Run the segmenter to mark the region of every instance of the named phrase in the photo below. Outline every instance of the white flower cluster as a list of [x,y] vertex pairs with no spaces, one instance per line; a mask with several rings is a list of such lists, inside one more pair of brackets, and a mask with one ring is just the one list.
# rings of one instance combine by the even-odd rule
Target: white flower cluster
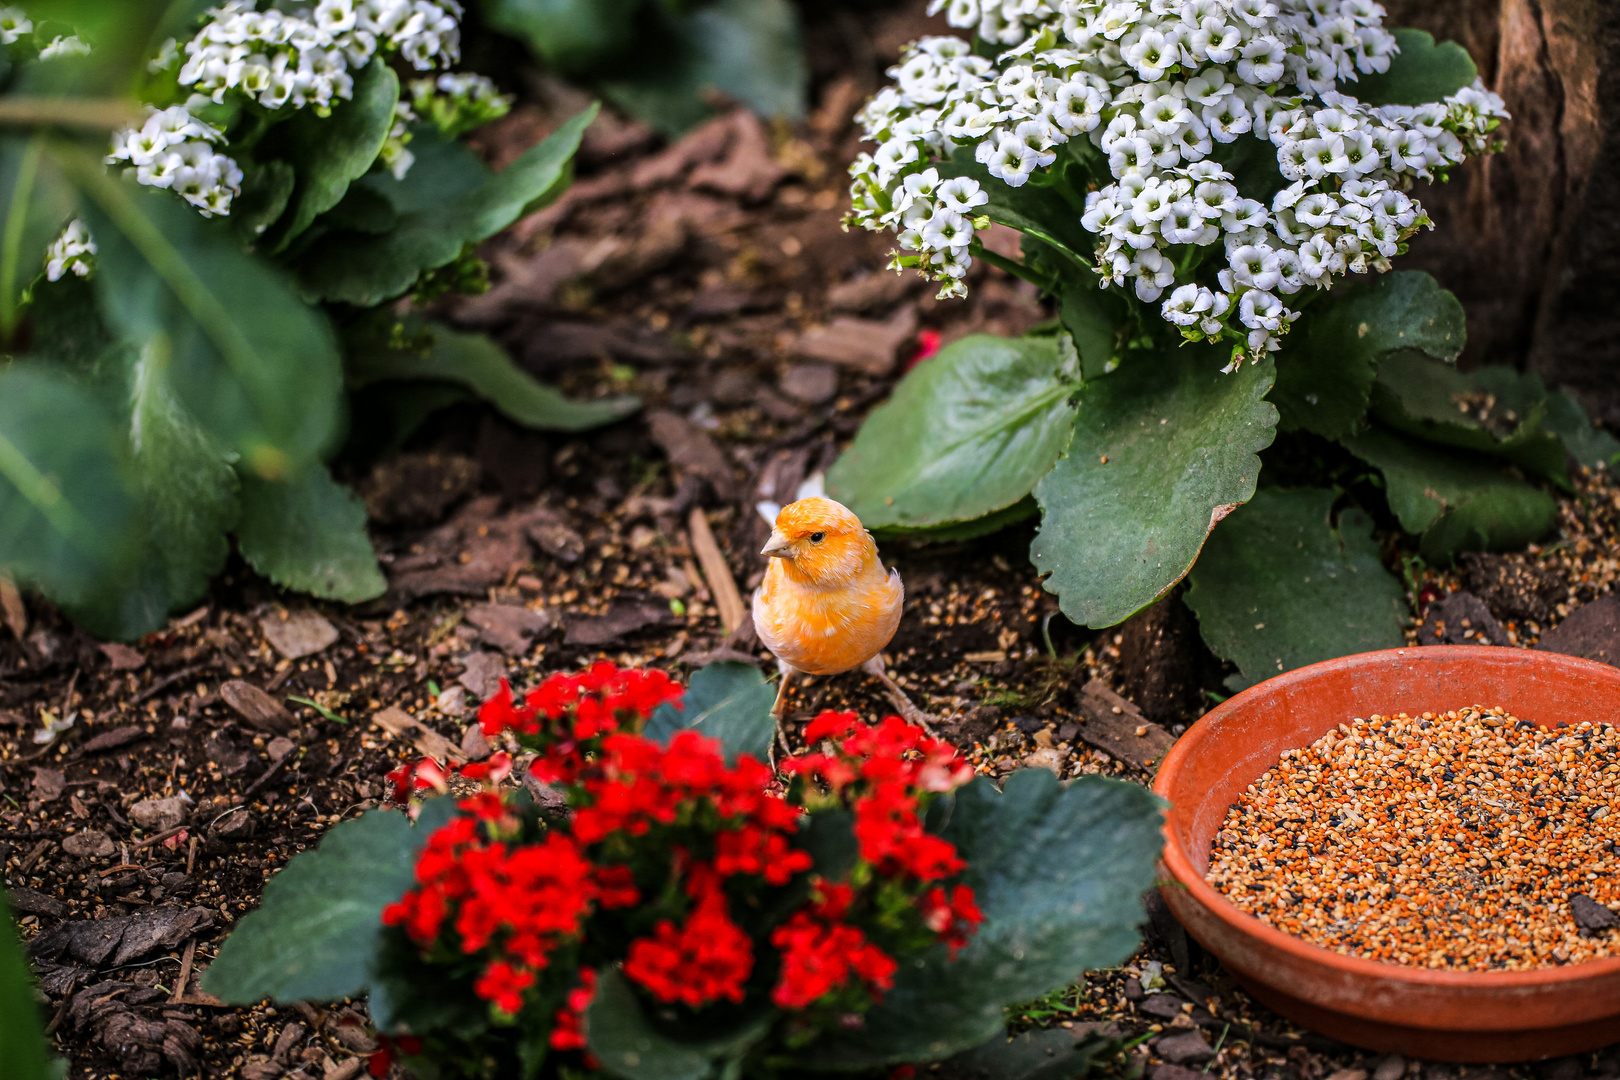
[[[1373,0],[932,0],[951,22],[1009,50],[992,63],[959,38],[932,38],[916,43],[858,119],[878,149],[852,165],[855,224],[899,233],[898,266],[916,266],[945,285],[941,295],[963,295],[976,223],[965,215],[989,198],[972,179],[941,181],[935,164],[967,148],[994,178],[1016,189],[1064,155],[1107,184],[1085,195],[1082,226],[1099,237],[1093,266],[1105,286],[1127,283],[1191,339],[1232,337],[1253,357],[1271,351],[1296,315],[1282,299],[1306,287],[1325,288],[1345,272],[1385,271],[1406,240],[1429,221],[1407,190],[1490,147],[1489,134],[1506,115],[1501,100],[1477,82],[1442,102],[1417,107],[1364,105],[1344,91],[1360,75],[1387,71],[1397,46]],[[1244,136],[1270,141],[1284,182],[1279,190],[1242,192],[1227,166]]]
[[32,33],[34,25],[24,10],[16,7],[0,7],[0,44],[9,45]]
[[252,0],[232,0],[210,11],[212,19],[184,48],[185,59],[178,81],[222,102],[227,91],[238,90],[270,109],[311,105],[324,113],[337,100],[353,97],[353,71],[364,67],[379,50],[397,51],[420,72],[451,64],[459,57],[459,20],[463,10],[457,0],[320,0],[307,18],[273,9],[258,12]]
[[379,154],[379,161],[389,170],[396,180],[403,181],[415,161],[415,156],[406,146],[411,140],[410,125],[418,122],[419,118],[411,106],[402,98],[395,105],[394,122]]
[[91,55],[91,46],[75,35],[63,36],[59,35],[41,49],[39,57],[42,61],[63,57],[75,57]]
[[91,258],[96,252],[96,246],[87,228],[80,219],[74,219],[47,249],[46,277],[54,283],[70,272],[81,277],[89,276],[93,268]]
[[194,117],[184,105],[160,110],[149,107],[149,115],[142,127],[123,130],[114,135],[111,151],[105,160],[109,164],[126,164],[141,184],[174,191],[206,216],[228,214],[232,200],[239,193],[244,174],[235,161],[214,149],[224,138],[222,131]]

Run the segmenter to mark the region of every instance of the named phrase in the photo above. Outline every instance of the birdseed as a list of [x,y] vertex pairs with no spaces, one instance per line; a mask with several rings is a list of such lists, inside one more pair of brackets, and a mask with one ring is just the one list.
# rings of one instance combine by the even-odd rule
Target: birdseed
[[1213,847],[1207,880],[1241,909],[1278,929],[1340,953],[1386,962],[1430,968],[1524,970],[1620,955],[1620,930],[1601,925],[1620,901],[1620,813],[1620,732],[1608,724],[1586,722],[1548,730],[1509,715],[1499,707],[1474,706],[1459,712],[1370,717],[1343,724],[1303,750],[1290,750],[1231,806]]

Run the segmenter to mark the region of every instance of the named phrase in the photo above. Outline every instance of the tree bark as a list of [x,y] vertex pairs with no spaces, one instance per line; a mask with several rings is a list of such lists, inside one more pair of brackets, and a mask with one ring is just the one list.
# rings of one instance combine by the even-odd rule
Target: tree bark
[[1610,0],[1388,0],[1387,26],[1415,26],[1465,45],[1488,85],[1502,95],[1514,119],[1503,127],[1504,153],[1473,162],[1455,173],[1451,182],[1418,192],[1437,229],[1415,239],[1405,266],[1428,270],[1462,299],[1469,316],[1469,345],[1462,362],[1508,364],[1539,373],[1551,386],[1569,389],[1599,418],[1620,428],[1620,3]]

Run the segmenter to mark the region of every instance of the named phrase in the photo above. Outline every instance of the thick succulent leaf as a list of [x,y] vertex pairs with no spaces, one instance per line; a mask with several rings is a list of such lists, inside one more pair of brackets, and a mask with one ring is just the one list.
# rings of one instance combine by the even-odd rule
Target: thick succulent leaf
[[1274,440],[1277,412],[1264,398],[1272,386],[1274,370],[1270,359],[1222,375],[1223,350],[1188,346],[1162,355],[1136,356],[1113,375],[1085,385],[1070,450],[1034,489],[1044,517],[1030,552],[1038,570],[1048,576],[1043,587],[1059,596],[1063,613],[1077,624],[1107,627],[1157,600],[1187,574],[1215,523],[1254,494],[1260,466],[1257,454]]
[[757,668],[750,664],[722,662],[708,665],[694,674],[679,708],[675,703],[664,704],[654,712],[645,729],[646,736],[664,744],[679,730],[692,730],[722,742],[728,762],[734,763],[740,755],[747,754],[760,761],[765,761],[777,728],[771,711],[776,692]]
[[169,384],[170,369],[166,338],[151,339],[140,353],[128,356],[116,382],[120,397],[130,403],[129,433],[131,470],[140,507],[142,542],[131,580],[124,588],[103,591],[86,602],[67,606],[70,614],[99,637],[128,641],[161,627],[173,611],[193,604],[206,594],[211,578],[223,569],[229,554],[228,532],[235,526],[239,507],[237,477],[232,465],[235,456],[207,434],[179,402]]
[[668,10],[666,24],[651,34],[645,34],[629,58],[597,83],[604,94],[618,105],[669,135],[675,135],[705,120],[712,112],[704,97],[713,89],[765,116],[798,119],[805,114],[808,72],[797,8],[787,0],[711,0],[707,3],[684,5],[678,14],[672,4],[657,5]]
[[1612,466],[1620,452],[1620,441],[1605,430],[1593,426],[1585,410],[1573,396],[1561,392],[1547,395],[1545,427],[1560,437],[1569,453],[1580,464],[1587,467]]
[[653,1027],[632,987],[619,971],[610,969],[601,974],[596,993],[586,1014],[586,1027],[590,1050],[610,1074],[628,1080],[705,1080],[720,1071],[724,1062],[739,1059],[768,1031],[771,1017],[767,1013],[729,1034],[699,1042],[676,1041]]
[[910,529],[888,528],[873,531],[882,540],[901,540],[916,544],[955,543],[989,535],[1009,526],[1026,520],[1038,514],[1039,510],[1032,496],[1027,496],[1012,506],[972,521],[927,528]]
[[1381,364],[1372,395],[1372,414],[1388,426],[1429,441],[1499,457],[1568,487],[1566,450],[1560,438],[1546,427],[1546,391],[1538,376],[1492,366],[1465,373],[1412,352],[1402,351],[1389,354]]
[[[555,200],[571,179],[573,160],[584,132],[600,110],[594,104],[498,174],[490,173],[463,151],[428,154],[430,168],[423,169],[422,153],[413,147],[420,157],[402,182],[378,173],[367,179],[393,204],[400,217],[395,227],[384,234],[332,230],[302,250],[292,264],[306,292],[322,299],[369,307],[406,293],[424,271],[444,266],[458,257],[466,244],[482,242],[524,214]],[[428,127],[415,131],[425,151],[435,140]],[[449,172],[450,184],[436,183]]]
[[129,493],[120,450],[121,439],[108,410],[92,393],[41,362],[17,362],[0,371],[0,569],[15,579],[33,583],[60,605],[80,604],[121,585],[130,556],[135,507]]
[[381,57],[376,57],[354,77],[353,97],[336,105],[325,119],[309,109],[298,111],[274,137],[286,160],[293,166],[297,180],[284,216],[276,223],[266,241],[270,251],[282,251],[321,215],[339,204],[352,182],[367,174],[375,162],[395,121],[395,108],[400,92],[399,78]]
[[1393,30],[1400,52],[1394,57],[1387,73],[1360,74],[1358,81],[1341,84],[1343,91],[1369,105],[1419,105],[1441,101],[1472,83],[1477,76],[1477,69],[1465,48],[1452,40],[1436,44],[1432,35],[1425,31],[1407,28]]
[[850,447],[827,473],[827,495],[848,505],[869,528],[925,528],[975,520],[1017,504],[1053,466],[1071,439],[1075,412],[1070,400],[1079,389],[1077,364],[1068,338],[1034,337],[1014,340],[977,334],[952,344],[931,360],[914,368],[898,385],[890,401],[873,412]]
[[484,0],[481,11],[492,27],[526,42],[550,66],[568,74],[588,74],[629,47],[633,40],[643,0]]
[[1502,471],[1495,463],[1476,454],[1454,451],[1376,428],[1342,441],[1349,450],[1379,469],[1384,478],[1388,501],[1404,529],[1421,535],[1421,548],[1426,558],[1445,561],[1461,551],[1516,549],[1538,539],[1552,527],[1556,516],[1556,502],[1548,493]]
[[24,294],[45,268],[47,246],[56,239],[74,212],[75,202],[71,186],[65,183],[44,151],[44,136],[25,138],[9,135],[0,138],[0,220],[4,223],[0,231],[0,340],[9,340],[16,327]]
[[277,271],[244,252],[226,223],[206,220],[172,194],[125,184],[107,176],[101,164],[76,149],[56,151],[60,161],[87,195],[86,219],[98,245],[96,283],[107,318],[123,337],[136,343],[167,335],[172,351],[170,384],[183,405],[213,437],[240,454],[244,468],[266,478],[289,475],[325,452],[335,432],[342,387],[337,347],[325,315],[299,300]]
[[1139,942],[1140,895],[1151,885],[1161,844],[1162,802],[1141,786],[1097,777],[1082,777],[1064,786],[1047,770],[1027,769],[1013,774],[999,793],[992,782],[980,777],[958,792],[943,835],[970,865],[966,878],[986,919],[954,962],[939,947],[901,966],[893,987],[860,1030],[830,1033],[804,1051],[802,1064],[813,1069],[855,1070],[897,1063],[938,1060],[983,1044],[1003,1029],[1005,1006],[1040,996],[1070,983],[1080,971],[1112,965],[1130,954]]
[[1238,665],[1239,673],[1226,680],[1230,689],[1241,689],[1288,670],[1327,659],[1402,645],[1406,611],[1401,583],[1384,568],[1368,517],[1357,508],[1343,510],[1336,529],[1329,519],[1335,493],[1318,489],[1265,489],[1229,517],[1214,533],[1191,576],[1185,601],[1198,617],[1203,639],[1217,655]]
[[1098,1038],[1077,1039],[1074,1032],[1061,1028],[1027,1031],[1014,1037],[1002,1032],[983,1044],[940,1063],[938,1070],[930,1069],[929,1075],[937,1080],[983,1080],[987,1076],[998,1080],[1068,1080],[1088,1074],[1098,1052],[1117,1044]]
[[356,603],[376,598],[387,589],[367,534],[365,506],[349,489],[335,482],[325,465],[314,465],[286,481],[270,482],[246,475],[242,479],[241,515],[237,530],[240,553],[257,571],[279,585],[325,599]]
[[268,160],[248,166],[243,182],[241,194],[232,200],[230,220],[245,241],[253,242],[265,233],[285,212],[297,185],[297,174],[292,165],[280,160]]
[[351,429],[345,452],[362,464],[369,464],[387,458],[400,451],[408,440],[427,420],[445,408],[477,400],[477,396],[463,386],[437,381],[379,383],[357,390],[351,397]]
[[621,420],[640,408],[640,399],[625,396],[586,401],[572,400],[552,388],[536,381],[514,363],[503,348],[486,335],[460,333],[438,324],[425,329],[433,341],[422,349],[391,349],[372,342],[352,342],[348,360],[351,382],[360,388],[388,380],[427,380],[459,384],[473,390],[514,421],[535,429],[571,432],[584,431]]
[[382,909],[400,898],[413,885],[415,858],[432,830],[413,827],[404,813],[374,810],[329,830],[315,850],[301,853],[266,883],[260,907],[239,923],[203,976],[203,989],[229,1003],[247,1005],[267,998],[281,1002],[335,1000],[364,993],[370,984],[384,930],[381,920]]
[[1284,341],[1284,348],[1276,355],[1277,379],[1269,398],[1279,410],[1279,427],[1285,430],[1304,429],[1332,440],[1356,431],[1365,416],[1381,356],[1396,350],[1416,350],[1442,361],[1453,361],[1466,343],[1465,316],[1459,301],[1425,272],[1399,271],[1335,292],[1314,302]]
[[31,974],[23,955],[4,891],[0,889],[0,1059],[6,1062],[7,1076],[13,1080],[52,1080],[55,1074],[50,1065]]

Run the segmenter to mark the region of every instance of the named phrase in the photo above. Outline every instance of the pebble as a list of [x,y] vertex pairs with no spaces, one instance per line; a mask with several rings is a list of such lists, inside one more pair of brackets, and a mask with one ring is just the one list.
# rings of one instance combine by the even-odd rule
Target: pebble
[[1370,717],[1343,724],[1303,750],[1290,750],[1231,806],[1212,852],[1208,880],[1237,906],[1285,932],[1345,954],[1425,968],[1525,970],[1620,955],[1620,930],[1594,930],[1594,909],[1620,906],[1620,814],[1620,732],[1608,724],[1583,722],[1555,728],[1541,728],[1497,708],[1478,705],[1453,713]]

